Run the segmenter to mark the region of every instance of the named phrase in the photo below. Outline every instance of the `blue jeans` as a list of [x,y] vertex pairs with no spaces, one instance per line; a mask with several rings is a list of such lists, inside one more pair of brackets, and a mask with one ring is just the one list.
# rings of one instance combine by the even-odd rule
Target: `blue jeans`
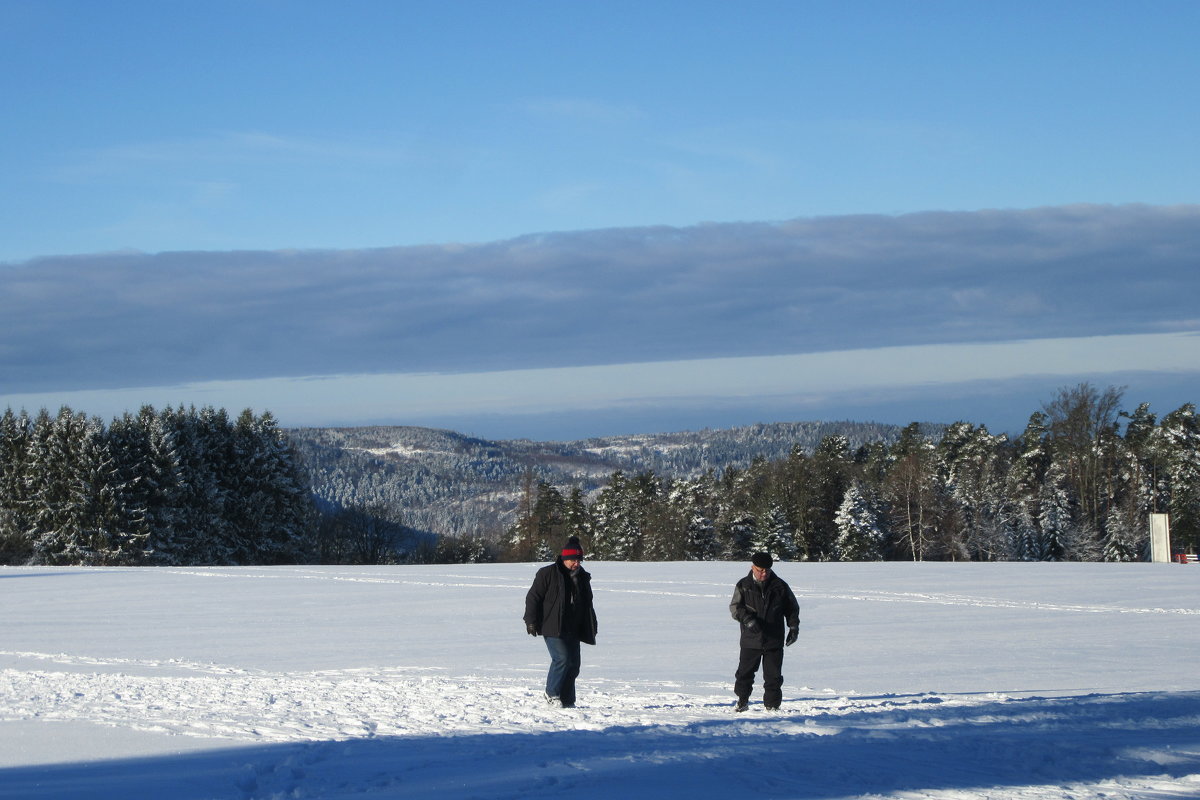
[[548,672],[545,691],[548,696],[559,698],[564,706],[573,706],[576,700],[575,681],[580,671],[581,660],[579,639],[575,638],[543,637],[551,658],[551,664]]

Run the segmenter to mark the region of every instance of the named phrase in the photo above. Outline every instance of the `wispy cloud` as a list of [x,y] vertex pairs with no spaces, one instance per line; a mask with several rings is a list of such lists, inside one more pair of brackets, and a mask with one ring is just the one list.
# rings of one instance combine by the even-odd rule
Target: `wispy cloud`
[[393,142],[383,144],[366,140],[309,138],[279,135],[263,131],[221,131],[206,136],[139,142],[78,152],[55,170],[52,177],[63,182],[83,182],[131,172],[170,169],[173,173],[195,171],[216,166],[268,165],[281,163],[309,164],[368,163],[382,166],[414,162],[413,147]]

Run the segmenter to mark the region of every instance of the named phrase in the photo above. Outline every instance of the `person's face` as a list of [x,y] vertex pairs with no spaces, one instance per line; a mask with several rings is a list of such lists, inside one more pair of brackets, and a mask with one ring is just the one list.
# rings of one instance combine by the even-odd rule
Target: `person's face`
[[577,568],[581,560],[574,558],[564,558],[563,563],[566,568],[573,570]]
[[751,570],[754,578],[759,581],[763,581],[769,576],[771,571],[770,568],[762,568],[752,564]]

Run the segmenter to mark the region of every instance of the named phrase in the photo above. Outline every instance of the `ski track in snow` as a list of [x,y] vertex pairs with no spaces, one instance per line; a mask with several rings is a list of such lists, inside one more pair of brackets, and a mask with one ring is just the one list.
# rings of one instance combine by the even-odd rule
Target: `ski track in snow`
[[[903,592],[862,590],[851,593],[831,593],[793,587],[798,599],[812,598],[825,600],[924,604],[1099,614],[1104,613],[1200,616],[1200,608],[1130,607],[1096,604],[1064,604],[928,592]],[[163,570],[178,574],[226,579],[293,579],[458,588],[512,589],[524,592],[529,586],[502,580],[480,581],[478,575],[458,575],[443,573],[445,578],[461,578],[461,581],[435,580],[417,580],[384,575],[337,576],[322,572],[289,574],[246,572],[231,573],[206,570],[167,568]],[[622,588],[620,580],[609,580],[605,585],[605,592],[693,598],[727,599],[729,595],[724,584],[709,584],[720,591],[711,594],[660,589]],[[656,581],[656,585],[670,586],[672,581]],[[696,586],[696,582],[688,582],[688,586]]]

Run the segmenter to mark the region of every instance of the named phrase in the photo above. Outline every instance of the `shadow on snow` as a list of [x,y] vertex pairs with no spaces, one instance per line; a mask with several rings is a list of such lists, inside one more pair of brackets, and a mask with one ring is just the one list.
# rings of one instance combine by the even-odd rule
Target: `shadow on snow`
[[723,796],[728,792],[749,792],[757,796],[819,799],[871,793],[986,790],[993,796],[1026,786],[1092,784],[1108,781],[1171,781],[1200,774],[1200,692],[1123,694],[1016,699],[966,706],[943,702],[936,695],[897,696],[881,708],[803,716],[793,700],[778,714],[750,713],[684,725],[616,727],[598,731],[564,729],[551,732],[398,737],[239,747],[186,755],[0,769],[0,798],[96,799],[139,797],[203,798],[338,797],[354,796],[467,798],[546,797],[567,793],[574,798]]

